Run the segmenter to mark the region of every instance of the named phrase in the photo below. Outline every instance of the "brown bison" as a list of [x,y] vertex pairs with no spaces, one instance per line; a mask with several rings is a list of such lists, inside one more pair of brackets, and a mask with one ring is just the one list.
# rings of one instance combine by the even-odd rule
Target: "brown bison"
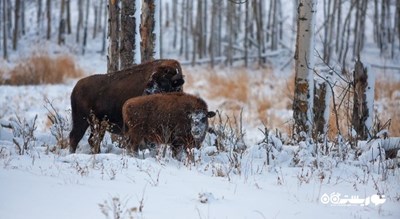
[[213,111],[208,111],[208,107],[204,100],[198,97],[181,92],[175,92],[173,93],[168,93],[137,97],[127,100],[123,106],[122,111],[124,123],[124,131],[126,136],[129,140],[129,144],[128,148],[131,152],[136,153],[140,147],[150,144],[171,144],[175,157],[181,149],[189,149],[193,147],[199,148],[205,137],[206,132],[208,129],[208,119],[216,115]]
[[[122,134],[122,128],[123,124],[122,115],[122,106],[127,99],[134,97],[151,94],[169,92],[182,92],[182,88],[184,81],[181,67],[178,61],[174,60],[157,60],[133,66],[123,70],[107,74],[98,74],[86,77],[78,81],[71,94],[72,121],[73,125],[69,136],[70,140],[70,152],[74,153],[80,140],[89,126],[91,127],[91,133],[89,137],[89,142],[93,153],[100,153],[100,143],[104,136],[106,130],[115,134]],[[96,131],[96,127],[99,126],[98,122],[106,122],[107,128]],[[96,125],[93,121],[97,121]]]

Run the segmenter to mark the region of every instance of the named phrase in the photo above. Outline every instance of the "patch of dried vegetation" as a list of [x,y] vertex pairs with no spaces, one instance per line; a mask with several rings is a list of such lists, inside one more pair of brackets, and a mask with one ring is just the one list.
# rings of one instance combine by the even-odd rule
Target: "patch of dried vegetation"
[[62,83],[65,79],[70,78],[77,78],[83,76],[83,70],[78,67],[74,61],[73,57],[66,55],[58,55],[53,57],[48,54],[40,52],[37,52],[26,58],[22,58],[15,66],[7,72],[4,71],[0,72],[0,84],[15,85],[27,85],[50,84]]

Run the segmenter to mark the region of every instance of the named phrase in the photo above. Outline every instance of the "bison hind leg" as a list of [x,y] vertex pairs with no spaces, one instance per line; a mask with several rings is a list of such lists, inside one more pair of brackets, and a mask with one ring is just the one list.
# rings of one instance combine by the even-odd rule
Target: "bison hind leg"
[[77,148],[78,144],[83,137],[89,125],[85,120],[82,120],[82,122],[74,122],[73,125],[72,129],[69,135],[70,153],[75,153]]

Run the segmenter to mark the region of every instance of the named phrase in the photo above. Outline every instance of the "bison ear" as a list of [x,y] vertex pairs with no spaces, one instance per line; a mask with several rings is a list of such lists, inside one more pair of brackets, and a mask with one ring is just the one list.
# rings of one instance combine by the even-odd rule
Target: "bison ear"
[[216,113],[212,111],[208,111],[210,112],[207,112],[207,117],[210,118],[214,117],[216,114]]

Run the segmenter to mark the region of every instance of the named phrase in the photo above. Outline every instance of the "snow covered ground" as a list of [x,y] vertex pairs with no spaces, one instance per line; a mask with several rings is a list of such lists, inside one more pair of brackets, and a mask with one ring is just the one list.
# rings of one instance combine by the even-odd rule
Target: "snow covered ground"
[[[205,91],[210,85],[204,75],[211,70],[204,66],[190,67],[184,66],[188,81],[184,91],[202,96],[209,104],[210,110],[236,108],[243,108],[245,150],[236,152],[225,138],[225,150],[217,150],[213,143],[215,136],[208,135],[201,150],[196,152],[195,162],[177,161],[169,155],[165,157],[132,157],[112,143],[108,134],[102,145],[102,154],[90,155],[86,135],[79,145],[78,153],[72,155],[58,147],[54,132],[56,127],[51,125],[48,116],[53,106],[66,124],[62,133],[66,137],[70,128],[70,93],[77,79],[57,85],[23,86],[0,86],[0,124],[21,125],[19,131],[26,131],[35,127],[34,135],[30,137],[28,132],[15,133],[10,129],[0,126],[0,219],[37,218],[45,219],[62,218],[86,219],[91,218],[197,218],[201,219],[216,218],[368,218],[400,218],[400,172],[398,164],[394,161],[378,160],[369,162],[370,151],[361,159],[355,159],[354,152],[344,143],[339,146],[349,154],[341,154],[335,150],[329,155],[311,156],[309,143],[303,142],[293,146],[286,145],[284,137],[277,137],[272,130],[264,143],[263,127],[254,107],[257,98],[276,99],[267,116],[285,121],[292,115],[285,108],[286,100],[276,94],[276,88],[285,86],[290,69],[268,75],[263,74],[267,69],[246,69],[252,79],[259,77],[249,83],[248,102],[227,100],[222,97],[209,97]],[[88,42],[86,54],[83,56],[79,45],[61,48],[52,43],[35,44],[27,39],[22,39],[20,49],[10,54],[10,63],[0,62],[1,66],[12,67],[18,59],[29,56],[30,51],[39,49],[54,54],[68,53],[74,55],[76,60],[87,75],[106,72],[106,57],[99,54],[100,40],[92,40]],[[20,156],[14,142],[22,144],[27,139],[27,150]],[[229,77],[230,68],[218,69],[212,72]],[[73,36],[67,36],[67,41],[74,41]],[[285,57],[285,62],[292,57]],[[378,56],[372,56],[373,61]],[[363,147],[369,146],[364,142]]]
[[[263,133],[250,126],[245,125],[245,141],[247,148],[244,152],[236,153],[231,150],[217,151],[212,142],[213,136],[208,136],[201,150],[196,152],[196,163],[175,160],[168,155],[164,158],[147,156],[138,158],[127,155],[113,144],[108,135],[102,146],[102,154],[92,155],[88,153],[87,136],[81,141],[77,155],[55,147],[57,141],[51,131],[53,128],[47,118],[51,104],[64,119],[70,119],[69,95],[76,81],[72,80],[64,84],[56,85],[26,86],[0,86],[1,123],[6,124],[18,117],[21,124],[33,125],[33,120],[37,114],[35,136],[24,155],[19,155],[13,141],[23,141],[23,137],[12,133],[11,129],[0,127],[0,218],[295,218],[400,218],[400,175],[398,166],[388,161],[376,162],[358,161],[350,157],[344,161],[334,156],[311,157],[306,142],[294,147],[285,145],[271,132],[269,138],[270,144],[259,144],[263,139]],[[211,108],[216,107],[218,101],[211,101]],[[94,58],[94,65],[85,60],[87,66],[97,66]],[[269,165],[267,165],[267,150],[271,150],[269,157]],[[294,163],[296,155],[301,161]],[[188,92],[197,92],[188,88]],[[93,68],[94,72],[102,70]],[[314,167],[316,162],[319,168]]]

